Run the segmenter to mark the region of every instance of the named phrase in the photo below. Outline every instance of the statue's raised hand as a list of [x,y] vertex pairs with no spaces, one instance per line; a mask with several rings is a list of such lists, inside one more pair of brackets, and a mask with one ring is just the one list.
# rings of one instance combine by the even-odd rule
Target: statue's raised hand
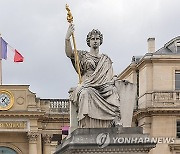
[[74,31],[74,24],[70,24],[67,31],[66,38],[66,39],[70,39],[70,38]]

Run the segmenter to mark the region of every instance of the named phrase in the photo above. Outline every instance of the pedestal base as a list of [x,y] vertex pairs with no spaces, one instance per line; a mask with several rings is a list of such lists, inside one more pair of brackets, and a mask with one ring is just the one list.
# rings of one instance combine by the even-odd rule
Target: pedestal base
[[150,150],[156,146],[156,143],[152,142],[151,143],[151,139],[147,134],[143,134],[142,129],[143,128],[137,127],[134,128],[130,127],[114,127],[112,128],[81,128],[77,129],[70,134],[63,142],[56,150],[55,154],[102,154],[100,153],[107,154],[119,154],[123,153],[130,154],[147,154]]

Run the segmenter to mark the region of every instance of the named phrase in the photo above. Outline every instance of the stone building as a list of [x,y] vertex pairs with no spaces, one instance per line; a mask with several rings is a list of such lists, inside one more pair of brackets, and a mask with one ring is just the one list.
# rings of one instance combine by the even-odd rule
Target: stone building
[[119,79],[123,80],[127,80],[133,83],[137,83],[137,96],[138,96],[134,111],[133,120],[134,125],[143,127],[144,133],[149,133],[152,138],[158,143],[155,149],[151,150],[150,154],[180,154],[180,35],[179,37],[174,38],[167,43],[159,50],[155,51],[155,38],[148,38],[148,52],[143,56],[133,56],[131,64],[119,75]]
[[57,144],[61,142],[62,138],[62,128],[69,125],[69,100],[63,99],[41,99],[36,97],[35,93],[31,92],[28,85],[0,85],[0,153],[7,154],[52,154],[55,150]]

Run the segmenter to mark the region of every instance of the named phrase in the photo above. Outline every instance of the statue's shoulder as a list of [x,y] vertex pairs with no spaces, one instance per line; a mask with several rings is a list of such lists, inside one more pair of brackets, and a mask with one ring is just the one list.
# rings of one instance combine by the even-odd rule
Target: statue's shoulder
[[85,55],[89,52],[88,51],[82,50],[78,50],[79,55]]
[[111,62],[112,62],[111,58],[106,54],[102,53],[101,56],[106,58],[107,59]]
[[101,55],[108,58],[110,57],[106,54],[102,53]]
[[82,50],[78,50],[78,55],[80,60],[85,60],[87,56],[88,51]]

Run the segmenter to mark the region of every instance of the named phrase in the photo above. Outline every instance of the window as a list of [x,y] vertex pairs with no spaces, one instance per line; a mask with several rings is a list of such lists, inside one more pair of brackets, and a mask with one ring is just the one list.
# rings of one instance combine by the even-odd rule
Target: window
[[177,50],[176,48],[177,52],[180,52],[180,42],[179,40],[176,44]]
[[176,134],[177,132],[176,137],[179,138],[180,138],[180,120],[178,120],[176,124]]
[[176,71],[175,76],[175,90],[180,90],[180,71]]
[[17,154],[17,152],[12,149],[8,147],[6,147],[0,146],[0,154]]

